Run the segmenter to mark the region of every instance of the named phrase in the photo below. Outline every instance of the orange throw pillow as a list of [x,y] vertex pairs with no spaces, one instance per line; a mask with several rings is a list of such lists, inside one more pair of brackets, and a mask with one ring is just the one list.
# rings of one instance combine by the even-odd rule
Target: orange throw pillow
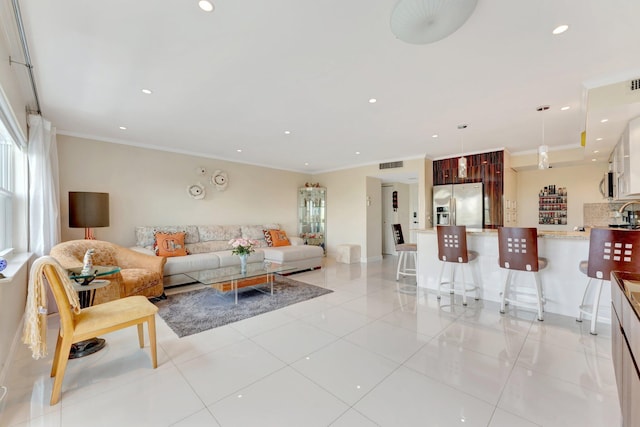
[[188,255],[184,242],[185,238],[185,232],[167,233],[158,232],[155,233],[156,243],[155,245],[156,249],[156,255],[161,256],[170,257],[183,256]]
[[271,239],[272,245],[273,247],[286,246],[290,246],[291,244],[287,236],[285,231],[275,229],[268,230]]

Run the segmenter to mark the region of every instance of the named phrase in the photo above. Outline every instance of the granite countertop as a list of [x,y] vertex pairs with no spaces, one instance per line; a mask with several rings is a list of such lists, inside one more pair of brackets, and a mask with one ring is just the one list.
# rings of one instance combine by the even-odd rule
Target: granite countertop
[[[538,237],[550,239],[586,240],[590,238],[589,228],[584,231],[556,231],[538,230]],[[483,236],[481,235],[491,236],[497,234],[497,229],[484,229],[470,228],[466,230],[468,235],[476,235]],[[430,228],[426,229],[417,229],[416,232],[432,233],[436,232],[435,228]]]
[[632,273],[628,272],[614,271],[612,273],[612,277],[625,295],[631,306],[634,310],[639,320],[640,318],[640,273]]

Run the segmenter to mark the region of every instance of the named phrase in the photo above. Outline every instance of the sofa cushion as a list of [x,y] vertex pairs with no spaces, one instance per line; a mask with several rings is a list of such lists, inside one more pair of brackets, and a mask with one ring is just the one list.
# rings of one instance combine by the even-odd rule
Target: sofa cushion
[[188,225],[184,226],[138,226],[135,228],[136,238],[136,246],[143,247],[150,249],[152,248],[155,241],[154,233],[159,232],[173,233],[182,231],[185,232],[185,244],[194,243],[198,243],[199,239],[197,226],[193,225]]
[[277,224],[267,224],[263,225],[241,225],[242,238],[247,239],[254,240],[259,242],[253,246],[257,247],[265,247],[269,245],[265,239],[264,229],[280,229],[280,226]]
[[[231,250],[227,251],[219,251],[214,253],[218,258],[220,267],[225,267],[229,266],[240,265],[240,260],[239,256],[232,254]],[[264,261],[264,255],[259,249],[248,256],[247,263],[253,263],[258,262],[260,263]]]
[[264,231],[264,235],[269,247],[291,246],[291,244],[284,230],[270,229]]
[[264,253],[264,260],[280,263],[284,263],[312,258],[321,258],[324,256],[324,252],[322,248],[318,246],[308,245],[303,245],[299,246],[292,246],[270,247],[258,249]]
[[223,241],[212,241],[200,242],[192,244],[187,244],[186,247],[190,254],[206,253],[227,250],[231,250],[232,248],[228,240]]
[[232,239],[241,237],[241,229],[239,225],[203,225],[198,227],[199,238],[201,242],[212,241],[228,241]]
[[185,244],[185,232],[168,233],[162,232],[155,232],[155,251],[156,255],[168,257],[185,256],[188,254]]
[[164,268],[164,275],[170,275],[198,271],[202,270],[213,269],[220,267],[219,258],[213,253],[205,253],[201,254],[192,254],[187,256],[167,258],[167,262]]

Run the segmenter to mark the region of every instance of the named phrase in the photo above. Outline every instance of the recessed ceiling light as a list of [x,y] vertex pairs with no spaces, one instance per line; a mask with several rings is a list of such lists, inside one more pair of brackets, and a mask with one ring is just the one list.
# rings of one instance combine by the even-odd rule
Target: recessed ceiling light
[[561,111],[565,111],[570,109],[570,106],[564,106],[560,108]]
[[368,102],[371,103],[372,103],[372,104],[377,102],[377,99],[375,98],[370,98]]
[[555,35],[561,34],[568,30],[569,26],[564,24],[555,28],[552,32]]
[[595,150],[594,149],[593,154],[595,154],[599,153],[599,150]]
[[119,129],[123,130],[127,130],[127,127],[123,126],[120,126]]
[[307,162],[305,162],[304,165],[307,166],[310,164]]
[[152,94],[152,91],[148,89],[142,89],[141,92],[145,94]]
[[212,3],[206,0],[200,0],[198,3],[198,5],[203,11],[210,12],[214,10],[214,7]]
[[243,152],[242,151],[242,149],[237,149],[236,151],[239,153]]
[[601,141],[604,139],[601,137],[597,138],[596,137],[596,141]]
[[593,158],[592,161],[593,162],[597,161],[597,159],[595,158]]
[[600,121],[601,123],[605,123],[609,121],[607,120],[609,119],[605,118]]
[[360,155],[360,152],[358,151],[355,152],[356,155]]
[[432,138],[437,138],[440,136],[438,134],[434,134],[433,133]]
[[284,134],[288,135],[292,133],[290,132],[292,131],[286,130],[285,129]]

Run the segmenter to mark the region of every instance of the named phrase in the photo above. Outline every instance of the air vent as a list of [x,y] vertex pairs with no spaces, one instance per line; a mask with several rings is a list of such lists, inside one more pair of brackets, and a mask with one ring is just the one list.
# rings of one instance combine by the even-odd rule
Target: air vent
[[403,161],[397,161],[395,162],[380,163],[379,165],[379,169],[385,169],[398,168],[402,168],[403,166]]
[[639,90],[640,88],[640,79],[635,79],[630,81],[630,90],[632,91]]

